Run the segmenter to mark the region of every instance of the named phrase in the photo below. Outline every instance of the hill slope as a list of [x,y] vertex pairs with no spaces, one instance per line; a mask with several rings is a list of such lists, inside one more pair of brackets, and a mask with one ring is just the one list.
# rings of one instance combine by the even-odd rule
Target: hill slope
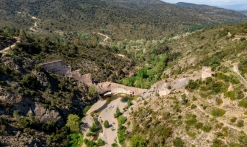
[[2,15],[0,25],[2,28],[6,26],[16,28],[22,28],[28,30],[32,27],[36,29],[30,29],[35,32],[62,35],[73,31],[78,32],[75,34],[86,34],[94,32],[99,32],[109,34],[112,40],[131,39],[139,39],[143,38],[147,39],[162,38],[165,36],[173,35],[181,32],[185,32],[224,23],[233,24],[247,20],[246,16],[237,12],[220,9],[211,6],[209,10],[213,10],[218,13],[208,13],[208,11],[200,11],[194,8],[180,7],[162,2],[158,1],[149,1],[141,3],[138,1],[130,1],[126,2],[118,1],[113,2],[97,0],[80,0],[68,1],[64,0],[46,1],[25,1],[27,0],[13,1],[3,0],[0,9]]

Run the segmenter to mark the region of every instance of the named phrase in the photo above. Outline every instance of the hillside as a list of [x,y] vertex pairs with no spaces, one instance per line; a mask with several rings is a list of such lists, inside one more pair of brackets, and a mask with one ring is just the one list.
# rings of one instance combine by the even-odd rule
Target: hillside
[[[68,43],[54,39],[27,35],[24,31],[10,30],[1,31],[1,42],[9,43],[12,38],[7,36],[11,33],[15,36],[19,35],[17,40],[7,51],[2,52],[0,76],[1,93],[0,97],[1,111],[0,123],[2,136],[0,141],[2,146],[17,145],[18,140],[22,140],[23,145],[52,146],[96,146],[126,145],[135,146],[201,146],[245,146],[247,135],[246,129],[247,125],[246,100],[247,70],[246,65],[247,23],[234,26],[227,25],[179,35],[161,40],[137,40],[113,42],[107,47],[103,47],[99,44],[80,42]],[[71,78],[49,72],[42,68],[40,63],[57,60],[61,59],[68,65],[72,65],[72,70],[81,69],[82,74],[90,73],[95,81],[104,82],[96,88],[80,82],[76,78]],[[106,81],[115,81],[123,84],[148,89],[140,89],[143,93],[138,97],[125,89],[119,84],[115,84],[115,91],[120,92],[115,95],[99,100],[97,88],[103,89],[107,92],[114,92],[108,89],[114,84]],[[72,121],[77,124],[71,125]],[[83,117],[82,122],[79,117]],[[10,142],[11,138],[14,142]]]
[[[131,146],[143,144],[145,146],[202,146],[245,146],[247,118],[246,114],[246,91],[247,87],[246,62],[246,32],[247,24],[242,24],[235,27],[231,26],[224,26],[200,31],[190,34],[182,35],[169,39],[163,41],[170,51],[165,53],[169,60],[169,52],[179,53],[176,59],[167,63],[164,72],[160,72],[160,76],[162,80],[152,85],[150,89],[140,97],[136,103],[127,110],[122,110],[123,114],[127,119],[124,126],[128,133],[125,134],[125,143],[130,142]],[[148,59],[148,54],[154,53],[152,47],[145,51],[144,62],[149,63],[148,67],[143,68],[143,72],[145,76],[136,75],[134,83],[138,83],[139,78],[144,82],[151,79],[150,71],[155,69],[150,63],[159,62],[159,59]],[[155,75],[159,75],[157,71]]]
[[206,146],[219,147],[246,147],[247,141],[247,23],[234,24],[247,21],[247,16],[237,12],[214,7],[186,3],[170,4],[156,0],[63,0],[2,0],[0,7],[0,118],[0,146],[73,147],[95,147],[99,146],[110,147],[202,147]]
[[247,15],[247,11],[239,11],[242,13],[246,15]]
[[109,35],[112,41],[118,40],[155,39],[159,39],[167,36],[173,36],[178,33],[187,32],[207,27],[211,27],[221,24],[236,24],[245,21],[247,17],[243,14],[231,11],[208,6],[206,11],[197,9],[190,7],[182,7],[158,1],[143,1],[139,3],[141,1],[118,1],[84,0],[80,0],[68,1],[64,0],[46,1],[40,1],[36,0],[32,1],[21,0],[17,1],[13,0],[3,0],[0,6],[0,11],[2,15],[0,23],[1,28],[7,27],[12,28],[25,29],[25,31],[30,31],[34,33],[45,34],[66,38],[77,37],[75,38],[83,39],[91,34],[100,32]]

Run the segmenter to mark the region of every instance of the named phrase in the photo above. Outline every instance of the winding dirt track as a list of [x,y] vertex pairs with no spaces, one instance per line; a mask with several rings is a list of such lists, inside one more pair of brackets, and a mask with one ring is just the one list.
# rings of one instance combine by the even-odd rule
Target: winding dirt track
[[[85,134],[89,131],[89,127],[91,127],[94,121],[92,116],[90,114],[95,111],[102,109],[98,114],[98,118],[99,122],[103,122],[107,119],[110,125],[110,127],[109,128],[105,128],[103,124],[104,123],[101,123],[103,131],[103,132],[99,134],[99,138],[105,141],[105,147],[112,147],[110,146],[114,143],[117,143],[119,147],[120,146],[121,146],[118,141],[118,137],[117,133],[118,129],[118,121],[115,117],[114,119],[114,114],[116,111],[117,106],[120,110],[121,111],[123,111],[123,108],[127,105],[126,102],[122,102],[120,97],[118,99],[111,101],[108,105],[107,102],[104,100],[100,100],[97,102],[88,110],[87,115],[87,116],[82,119],[82,121],[85,125],[86,124],[83,128],[82,126],[82,131],[84,135],[85,138],[89,138]],[[86,147],[85,143],[84,145],[83,143],[82,147]],[[103,109],[104,105],[106,105],[105,108],[104,107]]]
[[233,68],[233,71],[241,78],[243,83],[245,83],[246,86],[247,84],[247,82],[243,76],[239,73],[238,66],[235,64]]
[[104,37],[105,37],[104,42],[106,42],[109,38],[109,36],[101,33],[99,31],[98,34]]
[[[243,129],[241,129],[237,127],[227,123],[227,122],[219,118],[217,118],[217,122],[218,120],[219,122],[224,124],[226,126],[232,129],[239,131],[245,131],[243,132],[247,133],[247,131]],[[204,110],[197,104],[194,104],[198,106],[197,107],[199,110],[200,111],[206,115],[207,115],[211,118],[215,118],[210,114],[209,114]]]
[[15,44],[21,42],[18,40],[20,39],[16,37],[17,41],[17,42],[16,42],[10,46],[5,48],[4,49],[0,51],[0,53],[5,54],[6,54],[8,50],[15,47],[17,45]]

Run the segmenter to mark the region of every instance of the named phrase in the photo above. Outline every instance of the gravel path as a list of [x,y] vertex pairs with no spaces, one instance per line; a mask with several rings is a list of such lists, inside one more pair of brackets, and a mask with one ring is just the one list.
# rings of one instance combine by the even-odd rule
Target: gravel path
[[[99,134],[99,138],[105,141],[106,144],[103,146],[108,147],[112,147],[110,146],[114,143],[116,143],[120,146],[118,142],[117,132],[118,128],[118,121],[115,117],[114,119],[114,114],[116,111],[117,106],[120,110],[122,112],[124,107],[128,104],[127,103],[121,101],[121,98],[117,98],[119,99],[114,100],[109,103],[104,100],[100,100],[93,105],[88,111],[86,117],[83,118],[82,121],[84,124],[82,127],[82,131],[84,135],[84,139],[85,137],[87,132],[92,125],[94,121],[92,116],[91,115],[92,112],[100,110],[98,118],[99,122],[107,120],[109,121],[110,127],[108,128],[104,128],[104,127],[103,123],[102,123],[103,129],[103,133],[101,133]],[[81,146],[84,147],[85,147],[85,145]]]

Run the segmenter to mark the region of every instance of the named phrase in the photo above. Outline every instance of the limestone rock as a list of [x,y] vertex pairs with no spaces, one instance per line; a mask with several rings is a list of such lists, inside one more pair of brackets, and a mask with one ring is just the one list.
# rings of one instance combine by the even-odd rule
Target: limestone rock
[[18,103],[22,101],[23,97],[22,99],[22,96],[16,94],[16,93],[9,91],[7,91],[3,89],[0,87],[0,100],[6,102],[10,104]]
[[211,71],[211,67],[204,67],[206,66],[202,67],[202,71],[201,76],[202,79],[207,79],[205,78],[212,77],[213,76],[213,72]]
[[159,92],[159,96],[165,96],[169,94],[170,94],[170,90],[166,88],[164,90],[160,91]]
[[41,72],[36,72],[35,70],[34,74],[36,75],[37,79],[42,86],[45,87],[50,87],[51,85],[48,80],[47,75],[46,77],[45,73]]
[[50,110],[46,109],[41,105],[36,103],[35,106],[34,111],[33,109],[35,116],[35,118],[39,119],[42,122],[49,122],[60,123],[58,124],[62,123],[62,118],[59,113],[60,112],[58,112],[54,110]]

